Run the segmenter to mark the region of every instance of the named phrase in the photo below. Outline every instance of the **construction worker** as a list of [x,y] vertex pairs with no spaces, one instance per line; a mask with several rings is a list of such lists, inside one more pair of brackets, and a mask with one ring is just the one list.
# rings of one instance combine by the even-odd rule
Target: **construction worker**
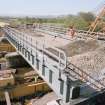
[[73,26],[69,26],[68,33],[68,35],[72,37],[73,38],[75,34],[75,30]]

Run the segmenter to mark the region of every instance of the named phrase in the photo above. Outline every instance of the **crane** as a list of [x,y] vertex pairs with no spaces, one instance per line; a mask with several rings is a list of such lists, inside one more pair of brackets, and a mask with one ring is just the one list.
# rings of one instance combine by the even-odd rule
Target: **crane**
[[105,15],[105,4],[103,3],[101,7],[102,7],[100,11],[96,17],[96,20],[95,18],[94,23],[93,21],[89,28],[88,33],[90,32],[94,32],[96,28],[100,23],[102,24],[104,24],[103,19],[103,18]]

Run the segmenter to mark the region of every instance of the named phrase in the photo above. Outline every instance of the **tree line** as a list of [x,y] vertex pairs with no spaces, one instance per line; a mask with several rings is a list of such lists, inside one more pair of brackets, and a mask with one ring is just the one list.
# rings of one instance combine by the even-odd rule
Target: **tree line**
[[32,18],[28,17],[20,18],[16,18],[14,22],[16,25],[16,23],[21,24],[26,24],[41,23],[48,23],[57,24],[61,24],[65,26],[63,27],[73,26],[78,29],[88,30],[90,25],[94,20],[95,19],[95,15],[94,14],[90,12],[86,13],[85,12],[81,12],[76,15],[70,15],[64,16],[52,17],[48,18],[50,17],[42,18],[43,17],[39,18]]

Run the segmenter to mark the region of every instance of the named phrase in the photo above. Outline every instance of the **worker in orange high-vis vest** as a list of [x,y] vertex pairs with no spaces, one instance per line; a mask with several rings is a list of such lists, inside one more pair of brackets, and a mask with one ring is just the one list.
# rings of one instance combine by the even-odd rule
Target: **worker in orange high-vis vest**
[[69,26],[68,33],[68,35],[72,37],[72,39],[75,35],[75,30],[73,26]]

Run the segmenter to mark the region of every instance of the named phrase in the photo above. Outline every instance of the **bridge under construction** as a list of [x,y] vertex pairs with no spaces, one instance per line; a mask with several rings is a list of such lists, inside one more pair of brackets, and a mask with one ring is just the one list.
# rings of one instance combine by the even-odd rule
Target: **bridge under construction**
[[68,29],[63,27],[46,24],[38,24],[34,27],[36,28],[31,27],[29,28],[21,26],[15,28],[9,27],[11,26],[6,26],[2,29],[5,34],[4,34],[3,38],[6,38],[15,48],[18,53],[28,62],[51,88],[57,95],[58,97],[64,105],[67,104],[75,105],[82,102],[87,100],[91,97],[93,97],[99,94],[101,93],[99,92],[104,92],[105,84],[105,52],[104,33],[88,32],[89,31],[78,30],[76,31],[76,35],[72,38],[66,34]]

